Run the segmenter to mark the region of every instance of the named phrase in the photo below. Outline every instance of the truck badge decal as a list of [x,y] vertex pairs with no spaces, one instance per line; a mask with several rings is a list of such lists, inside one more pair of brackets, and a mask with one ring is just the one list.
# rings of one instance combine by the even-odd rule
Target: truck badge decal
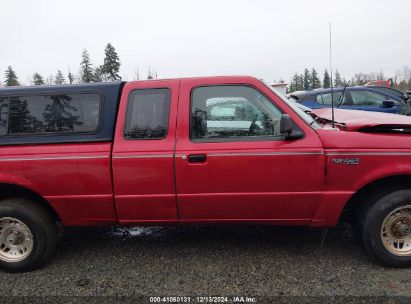
[[333,158],[332,160],[332,164],[337,164],[354,165],[359,165],[359,158]]

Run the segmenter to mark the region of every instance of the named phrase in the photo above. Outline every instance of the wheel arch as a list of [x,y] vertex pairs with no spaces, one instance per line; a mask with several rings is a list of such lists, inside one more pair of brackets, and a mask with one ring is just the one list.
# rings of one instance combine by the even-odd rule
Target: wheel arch
[[411,174],[401,174],[399,175],[394,175],[388,176],[374,180],[364,185],[352,195],[345,205],[341,214],[339,221],[350,221],[354,219],[358,209],[364,202],[365,198],[371,195],[378,196],[397,189],[402,189],[407,188],[411,189]]
[[0,183],[0,201],[9,198],[16,198],[14,197],[22,198],[26,198],[32,201],[37,203],[48,212],[55,222],[62,222],[60,217],[55,210],[47,200],[42,196],[36,192],[32,190],[22,186],[14,184]]

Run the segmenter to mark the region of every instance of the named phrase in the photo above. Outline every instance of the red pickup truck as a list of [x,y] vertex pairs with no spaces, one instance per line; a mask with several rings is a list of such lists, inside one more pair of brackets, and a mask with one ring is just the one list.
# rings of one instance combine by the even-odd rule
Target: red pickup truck
[[397,267],[411,266],[411,117],[390,114],[336,109],[333,129],[330,109],[305,111],[263,82],[251,77],[233,77],[213,77],[74,85],[1,88],[0,96],[0,266],[7,271],[25,271],[37,268],[47,260],[57,243],[57,226],[112,225],[154,225],[200,223],[245,223],[279,225],[301,225],[313,227],[333,227],[344,215],[357,227],[368,253],[385,265]]

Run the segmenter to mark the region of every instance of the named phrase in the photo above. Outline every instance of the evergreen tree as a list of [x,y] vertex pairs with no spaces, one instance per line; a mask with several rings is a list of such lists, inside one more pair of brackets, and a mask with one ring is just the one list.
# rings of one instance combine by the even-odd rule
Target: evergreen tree
[[72,98],[67,95],[55,95],[50,97],[53,101],[52,104],[48,104],[45,109],[43,113],[45,124],[45,131],[47,132],[74,131],[74,126],[83,124],[79,121],[79,116],[72,114],[78,110],[76,107],[72,106],[71,103]]
[[29,111],[28,106],[27,99],[16,97],[10,99],[9,104],[9,128],[17,133],[32,133],[44,131],[43,128],[43,123],[33,116]]
[[323,80],[323,88],[330,88],[331,86],[331,82],[329,74],[326,68],[324,73]]
[[313,69],[312,67],[311,76],[311,80],[310,84],[312,89],[320,88],[321,86],[321,82],[319,78],[318,79],[318,74],[314,67]]
[[74,82],[74,77],[72,73],[70,71],[68,74],[68,79],[70,84],[73,84]]
[[298,77],[298,85],[297,90],[304,90],[304,78],[303,74],[300,74]]
[[21,84],[18,82],[18,78],[15,72],[10,65],[7,69],[5,72],[5,76],[6,80],[4,82],[5,86],[18,86]]
[[63,84],[66,82],[63,74],[59,69],[56,75],[54,83],[58,85]]
[[82,53],[82,60],[80,64],[81,66],[81,81],[87,83],[93,81],[93,70],[91,61],[88,53],[86,49],[84,49]]
[[121,63],[120,63],[118,55],[111,43],[108,43],[105,49],[105,54],[104,63],[102,67],[101,68],[103,76],[105,80],[113,81],[117,81],[121,80],[121,78],[119,74],[119,71]]
[[303,86],[304,90],[309,90],[311,89],[310,82],[310,73],[308,69],[306,68],[304,71],[303,81],[304,85]]
[[93,77],[93,81],[96,82],[102,82],[103,80],[104,75],[103,70],[104,67],[102,66],[98,67],[97,67],[94,72]]
[[35,85],[44,85],[44,79],[39,73],[35,72],[33,75],[33,79],[32,83]]
[[296,73],[295,73],[292,79],[290,89],[291,92],[298,91],[299,89],[299,75]]
[[294,90],[297,91],[299,90],[299,76],[296,72],[293,78],[294,86]]
[[288,85],[287,90],[288,88],[287,93],[294,92],[296,90],[295,87],[294,82],[294,78],[291,78],[289,86]]
[[335,75],[334,83],[335,87],[339,87],[343,86],[343,84],[340,73],[339,74],[338,70],[336,70]]

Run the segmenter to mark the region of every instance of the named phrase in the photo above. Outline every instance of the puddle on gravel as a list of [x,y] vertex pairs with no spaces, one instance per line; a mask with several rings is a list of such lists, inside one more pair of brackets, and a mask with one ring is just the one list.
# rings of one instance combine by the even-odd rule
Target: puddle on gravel
[[152,227],[115,227],[111,232],[112,235],[118,237],[126,238],[140,236],[151,235],[158,232],[164,228],[165,227],[159,227],[156,226]]

